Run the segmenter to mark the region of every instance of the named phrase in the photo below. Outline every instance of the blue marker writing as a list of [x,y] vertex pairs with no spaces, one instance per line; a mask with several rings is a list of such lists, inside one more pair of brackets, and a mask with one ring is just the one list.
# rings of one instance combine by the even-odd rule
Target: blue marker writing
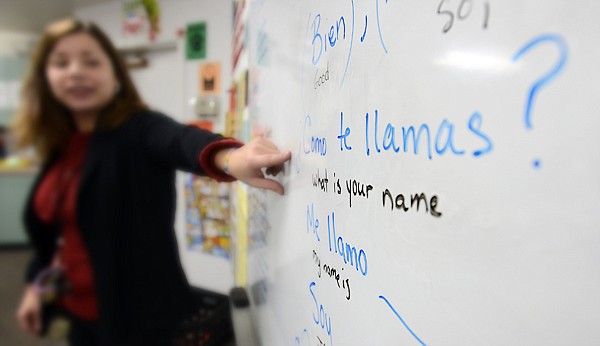
[[396,310],[387,299],[387,298],[380,294],[379,298],[383,300],[398,318],[401,322],[403,325],[409,332],[421,345],[426,346],[426,345],[412,330],[406,323],[399,313]]

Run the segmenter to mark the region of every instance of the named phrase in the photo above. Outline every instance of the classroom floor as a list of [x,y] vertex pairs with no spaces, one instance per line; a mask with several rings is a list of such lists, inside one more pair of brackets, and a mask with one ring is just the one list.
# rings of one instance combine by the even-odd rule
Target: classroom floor
[[[31,251],[23,248],[11,248],[7,249],[0,249],[0,345],[13,346],[68,346],[64,340],[42,339],[30,336],[21,331],[15,318],[16,311],[21,298],[23,287],[23,275],[26,264],[30,257]],[[235,341],[231,340],[222,346],[235,346]]]
[[26,334],[19,327],[15,317],[16,311],[21,298],[24,286],[23,281],[25,266],[30,257],[31,250],[21,248],[17,249],[0,249],[0,345],[15,346],[65,346],[68,344],[63,340],[40,339]]

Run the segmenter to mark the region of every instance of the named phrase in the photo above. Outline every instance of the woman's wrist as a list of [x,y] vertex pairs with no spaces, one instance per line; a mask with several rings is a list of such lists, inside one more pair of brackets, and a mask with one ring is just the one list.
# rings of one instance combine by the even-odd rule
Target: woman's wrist
[[225,174],[230,175],[230,164],[231,156],[233,153],[237,148],[228,148],[226,149],[220,150],[215,156],[215,165],[225,173]]

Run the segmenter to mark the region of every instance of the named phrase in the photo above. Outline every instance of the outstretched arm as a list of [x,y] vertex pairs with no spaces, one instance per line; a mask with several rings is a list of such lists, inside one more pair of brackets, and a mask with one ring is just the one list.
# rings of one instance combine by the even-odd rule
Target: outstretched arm
[[283,196],[284,191],[283,186],[278,182],[274,180],[266,178],[263,172],[263,168],[267,174],[275,176],[282,171],[284,163],[291,159],[291,151],[282,152],[270,141],[262,137],[258,137],[241,147],[220,150],[214,157],[215,165],[231,176],[251,186],[271,190]]

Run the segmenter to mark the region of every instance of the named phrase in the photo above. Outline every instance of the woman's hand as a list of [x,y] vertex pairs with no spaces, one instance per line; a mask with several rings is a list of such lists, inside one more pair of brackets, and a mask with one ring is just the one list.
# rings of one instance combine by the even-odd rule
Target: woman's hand
[[291,152],[280,152],[274,144],[268,140],[259,136],[245,145],[230,152],[230,149],[220,150],[215,157],[215,162],[217,166],[225,170],[231,176],[251,186],[271,190],[283,196],[284,191],[283,186],[275,180],[264,178],[263,168],[267,174],[275,176],[283,170],[283,164],[291,158]]
[[35,336],[39,335],[41,328],[41,301],[40,297],[32,285],[27,286],[19,307],[17,313],[17,319],[22,329],[28,333]]

